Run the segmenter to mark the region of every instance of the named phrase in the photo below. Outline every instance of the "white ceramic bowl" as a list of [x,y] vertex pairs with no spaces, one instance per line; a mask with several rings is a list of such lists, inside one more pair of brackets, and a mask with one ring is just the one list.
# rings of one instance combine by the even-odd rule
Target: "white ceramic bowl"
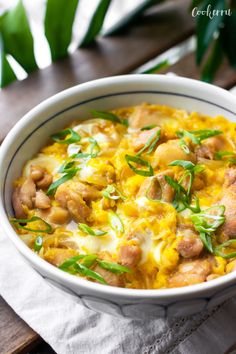
[[215,306],[236,293],[236,272],[232,273],[209,282],[182,288],[157,290],[138,290],[112,287],[91,282],[68,274],[51,265],[34,254],[19,238],[10,224],[7,215],[12,215],[11,197],[13,180],[21,174],[23,164],[35,154],[47,141],[49,136],[62,128],[76,118],[89,117],[91,109],[104,110],[125,106],[130,106],[144,102],[168,105],[192,111],[198,111],[212,116],[220,114],[236,122],[236,98],[228,92],[214,86],[197,81],[178,77],[171,77],[155,75],[128,75],[126,76],[112,77],[89,82],[66,90],[48,99],[33,109],[18,122],[8,135],[1,147],[0,156],[1,173],[0,178],[0,222],[9,238],[27,261],[49,282],[66,293],[73,294],[78,301],[91,309],[125,317],[147,319],[168,316],[182,316],[195,313],[209,307]]

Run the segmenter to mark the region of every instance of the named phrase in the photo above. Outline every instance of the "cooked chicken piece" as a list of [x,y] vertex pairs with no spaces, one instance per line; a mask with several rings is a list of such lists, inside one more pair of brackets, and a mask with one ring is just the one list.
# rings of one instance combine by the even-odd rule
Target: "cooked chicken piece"
[[59,266],[65,261],[70,258],[76,255],[77,255],[77,251],[72,249],[54,248],[48,248],[46,252],[44,254],[44,259],[54,265],[58,267]]
[[140,247],[136,245],[124,245],[120,247],[118,255],[118,262],[123,265],[126,266],[130,267],[134,267],[138,264],[141,259],[142,251]]
[[235,238],[236,234],[236,185],[232,185],[228,187],[223,189],[223,197],[219,203],[220,205],[224,205],[225,207],[225,221],[220,230],[223,233],[226,238]]
[[51,207],[51,202],[49,197],[41,190],[40,190],[36,192],[35,200],[34,203],[36,208],[43,209],[47,209]]
[[34,200],[36,193],[36,187],[31,177],[27,177],[21,186],[16,187],[12,195],[12,203],[16,218],[24,218],[27,216],[24,210],[23,206],[25,206],[31,210],[34,206]]
[[20,197],[20,187],[16,187],[13,192],[12,197],[12,203],[14,211],[16,218],[18,218],[23,219],[27,217],[27,215],[24,210]]
[[36,184],[37,187],[41,189],[45,189],[49,187],[53,180],[52,175],[48,173],[46,169],[40,166],[34,165],[33,164],[30,168],[30,175],[33,180]]
[[172,187],[166,182],[165,177],[166,176],[174,177],[173,171],[169,170],[167,170],[163,172],[158,174],[153,177],[146,178],[142,184],[141,184],[137,197],[142,196],[146,196],[151,199],[156,200],[162,200],[166,202],[172,202],[172,201],[174,197],[174,191]]
[[188,160],[194,162],[196,161],[195,153],[194,155],[191,151],[188,155],[183,151],[179,144],[179,139],[174,139],[166,142],[158,146],[155,152],[155,156],[157,161],[157,164],[161,166],[168,166],[172,161],[177,160]]
[[192,237],[188,236],[189,237],[183,237],[182,239],[178,241],[177,246],[177,250],[182,257],[185,258],[190,258],[194,257],[199,256],[203,249],[203,244],[199,237],[193,235]]
[[236,168],[228,168],[225,173],[224,187],[227,187],[231,185],[236,185]]
[[223,197],[219,203],[219,205],[224,205],[225,207],[225,221],[218,231],[220,235],[220,239],[219,240],[220,242],[224,242],[228,240],[230,238],[235,238],[236,234],[236,178],[236,169],[234,168],[230,168],[226,170],[225,175],[225,180],[222,193]]
[[77,222],[86,222],[87,218],[89,217],[91,213],[91,209],[87,206],[85,202],[80,195],[74,193],[70,195],[72,199],[71,199],[67,201],[67,208],[72,218]]
[[218,136],[212,137],[205,140],[204,140],[200,146],[196,148],[196,154],[197,158],[204,158],[212,160],[214,159],[214,156],[217,151],[224,149],[225,143],[224,137],[220,135]]
[[205,260],[197,260],[193,261],[187,261],[179,265],[177,270],[169,279],[169,287],[178,287],[196,284],[199,283],[206,281],[207,276],[210,274],[211,270],[211,265],[209,261]]
[[53,206],[49,209],[48,209],[40,211],[40,217],[41,217],[49,223],[61,225],[65,224],[69,222],[71,218],[68,210],[61,207]]
[[33,182],[32,178],[28,177],[23,183],[20,189],[20,199],[23,205],[25,205],[30,209],[34,208],[33,207],[33,200],[35,196],[36,192],[36,187],[34,181]]
[[144,147],[144,146],[148,141],[149,139],[153,137],[153,141],[156,138],[157,134],[160,130],[160,127],[154,127],[153,129],[141,131],[141,130],[138,132],[133,134],[132,141],[132,146],[133,146],[135,151],[137,151]]
[[[57,190],[55,194],[55,200],[64,208],[68,210],[72,218],[77,222],[85,222],[91,212],[91,210],[87,205],[83,199],[80,187],[80,183],[78,184],[79,188],[77,188],[77,184],[72,181],[69,181],[65,183],[60,185]],[[87,197],[90,196],[91,198],[91,195],[87,195]],[[93,195],[92,191],[91,194]]]

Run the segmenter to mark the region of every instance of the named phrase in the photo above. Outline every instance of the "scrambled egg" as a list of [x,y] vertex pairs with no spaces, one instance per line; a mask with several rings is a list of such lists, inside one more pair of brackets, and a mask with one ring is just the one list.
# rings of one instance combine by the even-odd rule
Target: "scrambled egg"
[[236,199],[236,158],[235,153],[236,125],[219,116],[213,118],[195,112],[189,113],[183,110],[157,105],[143,104],[138,106],[118,109],[111,112],[93,112],[94,118],[74,123],[63,131],[53,135],[51,144],[45,147],[25,165],[20,178],[14,183],[15,187],[12,198],[15,215],[11,220],[19,235],[26,244],[41,257],[56,266],[72,274],[105,284],[130,288],[160,288],[184,286],[211,280],[235,269],[234,233],[236,237],[236,223],[231,220],[235,218],[236,210],[231,199]]

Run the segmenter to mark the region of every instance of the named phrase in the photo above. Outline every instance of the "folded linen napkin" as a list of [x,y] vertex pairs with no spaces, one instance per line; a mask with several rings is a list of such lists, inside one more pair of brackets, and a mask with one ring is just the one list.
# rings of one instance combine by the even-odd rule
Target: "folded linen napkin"
[[0,241],[0,294],[21,318],[26,322],[59,354],[121,354],[125,353],[138,354],[166,353],[187,354],[207,354],[211,353],[218,354],[225,353],[236,341],[236,299],[232,299],[213,309],[194,316],[169,320],[161,319],[145,322],[122,319],[104,314],[99,314],[89,310],[76,303],[73,296],[65,295],[53,288],[34,270],[27,264],[5,235],[1,232]]

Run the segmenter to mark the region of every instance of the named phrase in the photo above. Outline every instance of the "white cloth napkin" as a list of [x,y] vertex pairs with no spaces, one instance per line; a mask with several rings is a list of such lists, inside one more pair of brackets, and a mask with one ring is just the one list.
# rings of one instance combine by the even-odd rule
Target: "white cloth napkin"
[[236,299],[232,299],[212,310],[194,316],[170,320],[161,319],[144,322],[121,319],[103,314],[98,314],[77,304],[72,296],[63,294],[50,286],[42,277],[27,264],[5,235],[1,232],[0,237],[0,294],[21,318],[25,321],[59,354],[121,354],[125,353],[136,354],[168,353],[185,354],[222,354],[236,342]]

